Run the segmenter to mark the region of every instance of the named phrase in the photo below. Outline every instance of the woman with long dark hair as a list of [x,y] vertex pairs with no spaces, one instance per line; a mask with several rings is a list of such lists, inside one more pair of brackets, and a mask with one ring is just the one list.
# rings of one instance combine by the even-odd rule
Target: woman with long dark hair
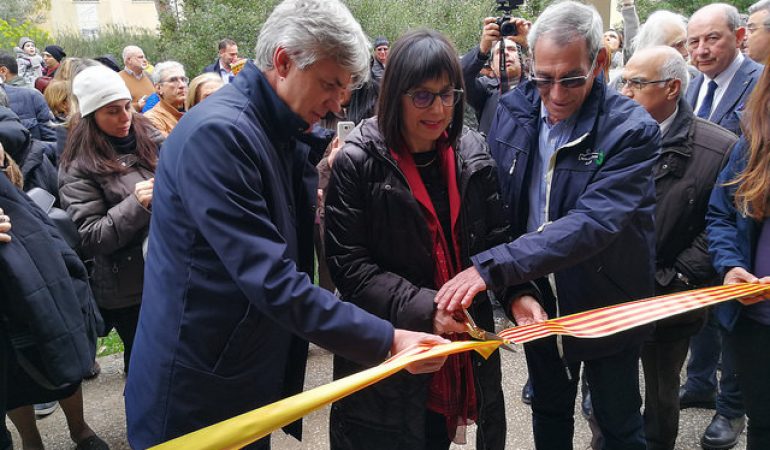
[[91,283],[93,291],[108,330],[115,327],[125,346],[124,361],[127,370],[138,317],[142,292],[144,264],[142,252],[142,244],[148,233],[151,210],[152,192],[158,149],[162,138],[146,119],[134,112],[130,104],[131,96],[124,83],[114,71],[101,66],[84,69],[73,80],[73,93],[78,101],[80,114],[70,132],[60,161],[59,180],[61,203],[76,224],[81,238],[80,252],[87,258],[93,258]]
[[[470,264],[469,256],[509,239],[498,188],[497,169],[480,134],[463,127],[463,80],[457,52],[444,36],[435,31],[419,30],[404,35],[391,49],[380,92],[377,117],[365,120],[351,133],[334,160],[326,201],[326,252],[331,275],[343,299],[395,324],[411,330],[456,335],[465,330],[462,321],[435,308],[434,296],[443,283]],[[451,441],[463,442],[465,425],[478,421],[477,448],[504,449],[506,429],[499,353],[486,360],[468,353],[450,357],[444,367],[434,375],[398,374],[333,404],[330,421],[331,449],[447,449]],[[491,304],[486,295],[480,295],[469,310],[477,323],[488,331],[494,329]],[[338,378],[363,369],[354,363],[335,356],[334,377]]]
[[[727,165],[721,174],[712,194],[707,215],[709,248],[717,271],[724,277],[724,284],[748,282],[770,284],[770,74],[770,58],[765,64],[765,69],[747,104],[742,125],[744,134],[733,150]],[[770,345],[770,301],[763,301],[755,304],[743,306],[736,302],[719,305],[716,310],[717,317],[729,331],[726,341],[736,359],[736,370],[748,417],[747,450],[770,449],[770,356],[766,350]]]

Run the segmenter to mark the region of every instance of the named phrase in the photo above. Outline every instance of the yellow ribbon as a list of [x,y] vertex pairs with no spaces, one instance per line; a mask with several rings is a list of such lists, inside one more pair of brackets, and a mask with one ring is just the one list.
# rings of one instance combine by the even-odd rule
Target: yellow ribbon
[[398,354],[382,364],[319,387],[276,402],[163,443],[152,448],[159,450],[183,449],[188,450],[214,450],[237,449],[256,441],[312,412],[375,383],[403,369],[412,362],[474,350],[486,358],[494,352],[502,342],[498,341],[457,341],[431,347],[414,347]]

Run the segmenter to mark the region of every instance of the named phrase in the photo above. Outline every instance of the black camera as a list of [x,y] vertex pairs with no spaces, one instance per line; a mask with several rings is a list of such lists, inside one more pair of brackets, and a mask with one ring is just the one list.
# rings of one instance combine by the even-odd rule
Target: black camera
[[499,27],[501,35],[504,37],[517,35],[517,29],[515,24],[510,22],[511,16],[510,14],[513,9],[523,4],[523,0],[496,0],[497,6],[497,11],[501,11],[503,15],[497,18],[496,22]]

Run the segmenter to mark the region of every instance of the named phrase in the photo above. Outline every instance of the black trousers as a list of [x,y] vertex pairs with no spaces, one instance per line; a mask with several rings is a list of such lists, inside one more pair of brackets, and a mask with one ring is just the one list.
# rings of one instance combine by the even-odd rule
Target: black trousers
[[129,365],[130,357],[139,317],[140,305],[129,306],[129,307],[114,309],[109,309],[99,308],[105,325],[105,332],[109,332],[110,329],[115,328],[123,343],[124,347],[124,371],[127,376]]
[[770,449],[770,351],[770,325],[764,325],[742,315],[737,322],[732,332],[726,334],[726,344],[735,356],[738,382],[744,401],[748,418],[747,437],[747,450],[763,450]]
[[674,450],[679,424],[679,399],[680,373],[687,355],[689,344],[689,336],[677,340],[667,341],[651,341],[643,344],[641,356],[645,380],[644,421],[648,450]]
[[[638,368],[640,348],[626,349],[608,357],[584,361],[586,375],[590,388],[593,411],[603,436],[605,449],[644,450],[646,446],[642,416],[640,412],[641,400],[639,391]],[[574,410],[580,370],[580,362],[568,364],[572,378],[568,378],[563,361],[559,357],[555,337],[548,337],[524,345],[529,373],[533,389],[532,413],[535,448],[541,450],[573,450]]]

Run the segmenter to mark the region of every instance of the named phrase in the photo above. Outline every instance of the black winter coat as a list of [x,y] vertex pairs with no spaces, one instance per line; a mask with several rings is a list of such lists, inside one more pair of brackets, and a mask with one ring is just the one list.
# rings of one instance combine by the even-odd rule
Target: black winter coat
[[[404,176],[391,156],[378,129],[375,117],[365,121],[349,135],[345,146],[335,159],[326,199],[326,231],[325,242],[330,273],[344,300],[355,304],[401,328],[432,333],[435,294],[432,244],[428,227],[421,207],[412,194]],[[354,423],[370,432],[377,429],[382,435],[372,436],[369,441],[374,448],[423,448],[427,391],[430,375],[415,376],[401,373],[333,404],[330,434],[340,436],[351,433]],[[499,192],[496,168],[481,134],[465,129],[455,149],[461,202],[459,223],[462,267],[470,266],[469,256],[511,239]],[[503,448],[505,433],[499,354],[495,353],[486,363],[475,355],[476,381],[481,420],[490,425],[482,428],[481,440],[486,431],[486,448]],[[494,330],[491,303],[483,293],[476,298],[470,311],[479,325],[488,330]],[[364,369],[359,365],[336,356],[334,364],[334,377],[339,378]]]
[[[718,276],[713,267],[708,248],[705,217],[712,189],[721,170],[728,158],[730,150],[738,138],[732,133],[722,127],[694,116],[692,109],[685,100],[680,99],[678,112],[670,128],[662,140],[662,150],[653,170],[656,187],[656,294],[661,295],[709,285],[719,284]],[[654,336],[656,340],[668,340],[677,339],[695,334],[702,324],[706,310],[699,310],[677,316],[658,322]]]

